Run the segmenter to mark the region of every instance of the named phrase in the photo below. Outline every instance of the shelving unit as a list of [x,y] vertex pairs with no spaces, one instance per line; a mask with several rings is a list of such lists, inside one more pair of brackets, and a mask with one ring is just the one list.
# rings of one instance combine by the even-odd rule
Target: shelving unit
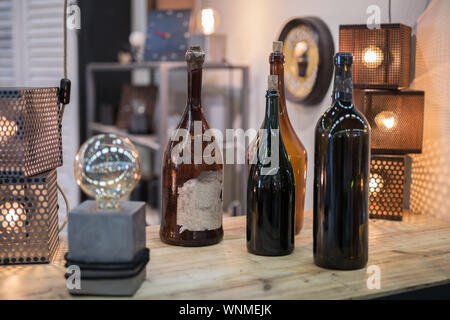
[[[87,136],[90,137],[97,133],[114,133],[129,137],[132,142],[141,147],[151,150],[156,153],[155,162],[155,168],[161,168],[163,154],[164,148],[168,141],[168,122],[170,101],[169,97],[170,91],[170,72],[178,70],[185,70],[186,66],[185,62],[145,62],[141,63],[124,64],[114,63],[92,63],[87,65],[86,72],[87,115],[88,129]],[[95,74],[102,72],[132,72],[138,70],[146,70],[150,72],[151,78],[151,83],[155,84],[155,73],[159,75],[157,108],[159,117],[156,122],[158,126],[157,134],[153,135],[131,135],[126,130],[120,129],[112,125],[107,125],[100,123],[96,117],[96,108],[97,104],[95,86]],[[249,80],[249,68],[246,66],[241,66],[226,64],[205,64],[204,68],[205,72],[221,70],[225,70],[230,72],[239,71],[241,75],[240,95],[239,97],[240,113],[235,115],[235,109],[234,93],[231,87],[228,93],[229,97],[226,108],[229,112],[225,116],[225,128],[233,128],[233,123],[236,118],[240,116],[242,129],[248,130]],[[244,208],[246,200],[246,176],[243,171],[243,166],[234,166],[232,177],[228,177],[232,182],[233,187],[227,192],[231,192],[236,207]],[[158,174],[161,176],[161,170]],[[239,214],[242,212],[234,212]]]
[[159,151],[161,147],[158,141],[158,135],[136,135],[130,134],[125,130],[117,127],[113,125],[105,125],[97,122],[93,122],[90,126],[93,131],[103,133],[113,133],[119,135],[126,136],[135,144],[155,151]]

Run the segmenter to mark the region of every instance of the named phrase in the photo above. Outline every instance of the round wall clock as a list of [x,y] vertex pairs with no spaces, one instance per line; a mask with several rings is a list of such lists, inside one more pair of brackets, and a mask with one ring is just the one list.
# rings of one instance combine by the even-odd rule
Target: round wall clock
[[287,91],[287,99],[293,102],[308,105],[314,105],[320,103],[323,99],[328,90],[333,74],[333,66],[334,44],[332,36],[326,24],[320,19],[316,17],[295,18],[286,24],[279,37],[279,40],[284,42],[284,54],[286,58],[285,75],[285,79]]

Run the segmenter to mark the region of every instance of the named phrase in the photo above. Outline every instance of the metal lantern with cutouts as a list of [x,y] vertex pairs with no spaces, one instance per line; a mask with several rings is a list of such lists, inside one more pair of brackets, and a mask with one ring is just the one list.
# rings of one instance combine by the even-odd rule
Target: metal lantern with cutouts
[[370,28],[366,25],[341,25],[339,35],[339,46],[341,52],[349,52],[353,54],[353,83],[355,88],[388,89],[397,89],[408,88],[410,83],[411,37],[411,27],[401,24],[381,24],[379,28]]
[[59,88],[17,89],[0,89],[0,148],[1,152],[0,165],[0,175],[5,176],[28,177],[62,166],[62,150],[59,111]]
[[371,161],[371,168],[369,180],[369,187],[370,195],[369,212],[370,218],[375,219],[402,220],[403,214],[405,179],[405,156],[373,155]]
[[0,264],[13,264],[46,263],[50,262],[56,251],[58,243],[58,217],[57,182],[56,169],[62,165],[61,109],[61,103],[67,104],[70,93],[70,84],[69,80],[63,80],[60,88],[0,88],[0,243]]
[[371,141],[371,148],[372,154],[370,180],[370,200],[369,213],[371,218],[377,218],[395,220],[402,220],[404,199],[405,177],[409,172],[405,170],[406,154],[415,153],[421,153],[422,148],[424,117],[424,91],[405,90],[410,86],[411,53],[411,27],[401,24],[382,24],[378,27],[363,25],[340,25],[339,42],[340,52],[351,52],[354,58],[353,71],[354,100],[356,107],[363,113],[368,120],[372,128]]
[[13,264],[46,263],[50,262],[56,252],[58,244],[58,206],[56,169],[51,171],[31,177],[13,178],[0,177],[0,264]]
[[371,126],[371,146],[372,154],[394,154],[401,155],[415,153],[421,153],[422,149],[424,121],[424,92],[413,90],[398,91],[392,90],[354,90],[354,102],[356,107],[365,115]]
[[370,198],[369,213],[371,218],[377,218],[393,220],[402,220],[403,212],[405,181],[406,171],[405,172],[406,154],[422,152],[424,120],[424,92],[411,90],[400,91],[396,90],[354,90],[354,104],[365,115],[371,126],[371,144],[372,156],[369,188],[370,192]]

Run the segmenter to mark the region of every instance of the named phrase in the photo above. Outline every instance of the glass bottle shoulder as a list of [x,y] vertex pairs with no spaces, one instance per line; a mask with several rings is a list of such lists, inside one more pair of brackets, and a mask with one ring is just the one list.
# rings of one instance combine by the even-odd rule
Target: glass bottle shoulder
[[296,133],[291,123],[289,118],[285,119],[285,118],[280,117],[280,131],[283,138],[284,143],[289,155],[296,157],[306,157],[306,149],[305,147]]
[[365,133],[370,133],[370,126],[367,120],[364,116],[353,104],[347,107],[342,105],[341,106],[337,100],[336,102],[329,107],[322,115],[318,121],[316,128],[316,132],[319,133],[335,134],[340,133],[347,132],[358,133],[356,132]]
[[[173,168],[177,170],[184,170],[193,171],[204,170],[223,171],[223,161],[220,147],[217,143],[213,132],[209,132],[210,126],[205,116],[201,107],[193,108],[188,105],[179,123],[169,137],[169,140],[165,149],[163,163],[165,168]],[[203,162],[201,163],[196,162],[195,158]],[[207,155],[214,158],[208,158],[205,164]],[[210,147],[211,144],[215,144],[215,148]],[[208,146],[208,153],[204,153]],[[213,159],[217,156],[216,160]]]
[[[278,147],[277,157],[276,159],[272,157],[268,141],[260,136],[259,134],[254,142],[254,151],[251,156],[252,165],[250,163],[250,176],[254,175],[255,177],[264,176],[266,181],[272,181],[276,183],[280,183],[283,181],[289,181],[293,173],[293,169],[288,157],[287,151],[283,141],[280,136]],[[266,172],[263,174],[260,172]]]

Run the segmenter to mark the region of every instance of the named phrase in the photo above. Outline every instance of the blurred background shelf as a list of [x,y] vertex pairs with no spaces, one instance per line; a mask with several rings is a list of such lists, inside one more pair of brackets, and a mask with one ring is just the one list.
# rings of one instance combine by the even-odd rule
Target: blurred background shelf
[[124,129],[120,129],[113,125],[107,125],[95,122],[90,124],[91,131],[101,133],[113,133],[119,135],[126,136],[135,144],[139,146],[145,147],[152,150],[158,151],[161,147],[158,141],[158,135],[140,135],[130,134]]
[[[147,202],[151,210],[147,210],[147,224],[158,224],[160,217],[159,203],[161,182],[161,174],[163,153],[170,134],[177,124],[185,107],[186,97],[186,62],[147,62],[123,64],[115,62],[92,62],[87,64],[85,70],[86,116],[85,135],[87,139],[98,133],[113,133],[127,137],[140,149],[143,171],[143,178],[140,185],[132,195],[132,200]],[[247,66],[224,63],[207,63],[204,68],[203,79],[203,105],[212,128],[220,129],[225,137],[225,130],[236,128],[247,130],[249,126],[248,110],[249,100],[249,70]],[[130,134],[127,130],[116,126],[120,101],[120,88],[126,85],[155,86],[157,90],[156,105],[153,111],[154,134]],[[246,199],[246,182],[245,165],[224,165],[224,212],[229,215],[239,215],[244,214]],[[232,141],[224,141],[225,148],[229,148]],[[115,85],[106,85],[115,79]]]

